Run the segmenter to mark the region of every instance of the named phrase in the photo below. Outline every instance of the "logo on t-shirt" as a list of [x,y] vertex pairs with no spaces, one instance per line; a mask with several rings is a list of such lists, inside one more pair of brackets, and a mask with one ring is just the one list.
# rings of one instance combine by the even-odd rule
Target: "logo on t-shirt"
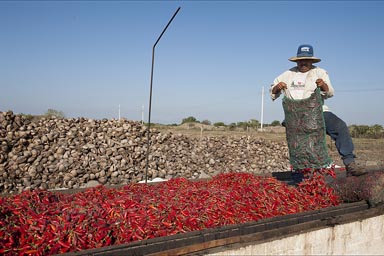
[[292,81],[291,86],[293,88],[297,89],[304,88],[305,84],[304,82],[300,81]]
[[293,99],[301,99],[303,98],[306,80],[307,74],[308,74],[307,72],[305,73],[297,72],[294,76],[290,85],[290,89],[289,87],[290,93]]

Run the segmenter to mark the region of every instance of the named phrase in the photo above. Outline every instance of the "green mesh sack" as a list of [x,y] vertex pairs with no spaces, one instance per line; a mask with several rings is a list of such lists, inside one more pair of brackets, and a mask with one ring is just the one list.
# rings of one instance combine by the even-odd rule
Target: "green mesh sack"
[[296,170],[300,170],[308,168],[323,168],[327,166],[332,162],[328,154],[326,142],[326,137],[325,124],[322,109],[323,101],[318,87],[309,98],[298,100],[294,100],[285,96],[282,101],[285,115],[286,130],[286,134],[291,166]]

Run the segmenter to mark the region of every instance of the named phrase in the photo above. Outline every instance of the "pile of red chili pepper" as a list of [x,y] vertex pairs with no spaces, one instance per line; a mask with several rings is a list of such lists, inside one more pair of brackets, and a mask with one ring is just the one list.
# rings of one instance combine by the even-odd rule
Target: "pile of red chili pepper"
[[199,181],[191,181],[184,178],[176,178],[157,184],[132,184],[119,188],[95,187],[73,194],[67,194],[43,190],[28,190],[19,194],[0,198],[0,254],[9,255],[49,255],[128,243],[133,241],[222,226],[230,224],[248,222],[278,216],[323,208],[337,205],[341,202],[331,189],[326,186],[322,175],[315,175],[296,186],[290,186],[271,177],[264,177],[246,173],[228,173],[218,175],[209,180]]

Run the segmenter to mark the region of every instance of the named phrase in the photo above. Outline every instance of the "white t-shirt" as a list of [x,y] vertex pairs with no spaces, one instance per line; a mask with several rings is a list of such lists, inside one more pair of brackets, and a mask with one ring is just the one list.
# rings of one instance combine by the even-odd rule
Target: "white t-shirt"
[[[323,69],[313,65],[313,68],[307,72],[303,73],[299,72],[298,68],[294,67],[286,71],[277,77],[273,82],[270,88],[270,95],[273,100],[277,99],[283,92],[286,97],[298,100],[308,98],[313,93],[317,86],[315,81],[320,78],[328,85],[329,91],[325,92],[321,91],[322,98],[325,99],[332,97],[334,93],[334,89],[331,83],[327,72]],[[272,93],[273,88],[280,82],[283,82],[287,85],[287,89],[279,91],[276,95]],[[327,111],[329,110],[327,106],[323,104],[323,110]]]
[[306,80],[308,73],[307,71],[306,73],[296,72],[293,77],[292,82],[289,86],[289,88],[292,98],[297,100],[299,99],[303,99],[304,97],[304,91]]

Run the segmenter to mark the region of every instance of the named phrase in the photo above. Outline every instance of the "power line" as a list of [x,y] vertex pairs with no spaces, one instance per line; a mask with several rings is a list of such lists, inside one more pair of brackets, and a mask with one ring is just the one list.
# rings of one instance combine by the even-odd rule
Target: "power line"
[[369,89],[365,88],[366,89],[358,89],[342,90],[336,90],[338,89],[334,90],[338,93],[341,92],[350,92],[352,93],[357,92],[361,93],[359,92],[373,92],[384,91],[384,89],[382,88],[373,88]]

